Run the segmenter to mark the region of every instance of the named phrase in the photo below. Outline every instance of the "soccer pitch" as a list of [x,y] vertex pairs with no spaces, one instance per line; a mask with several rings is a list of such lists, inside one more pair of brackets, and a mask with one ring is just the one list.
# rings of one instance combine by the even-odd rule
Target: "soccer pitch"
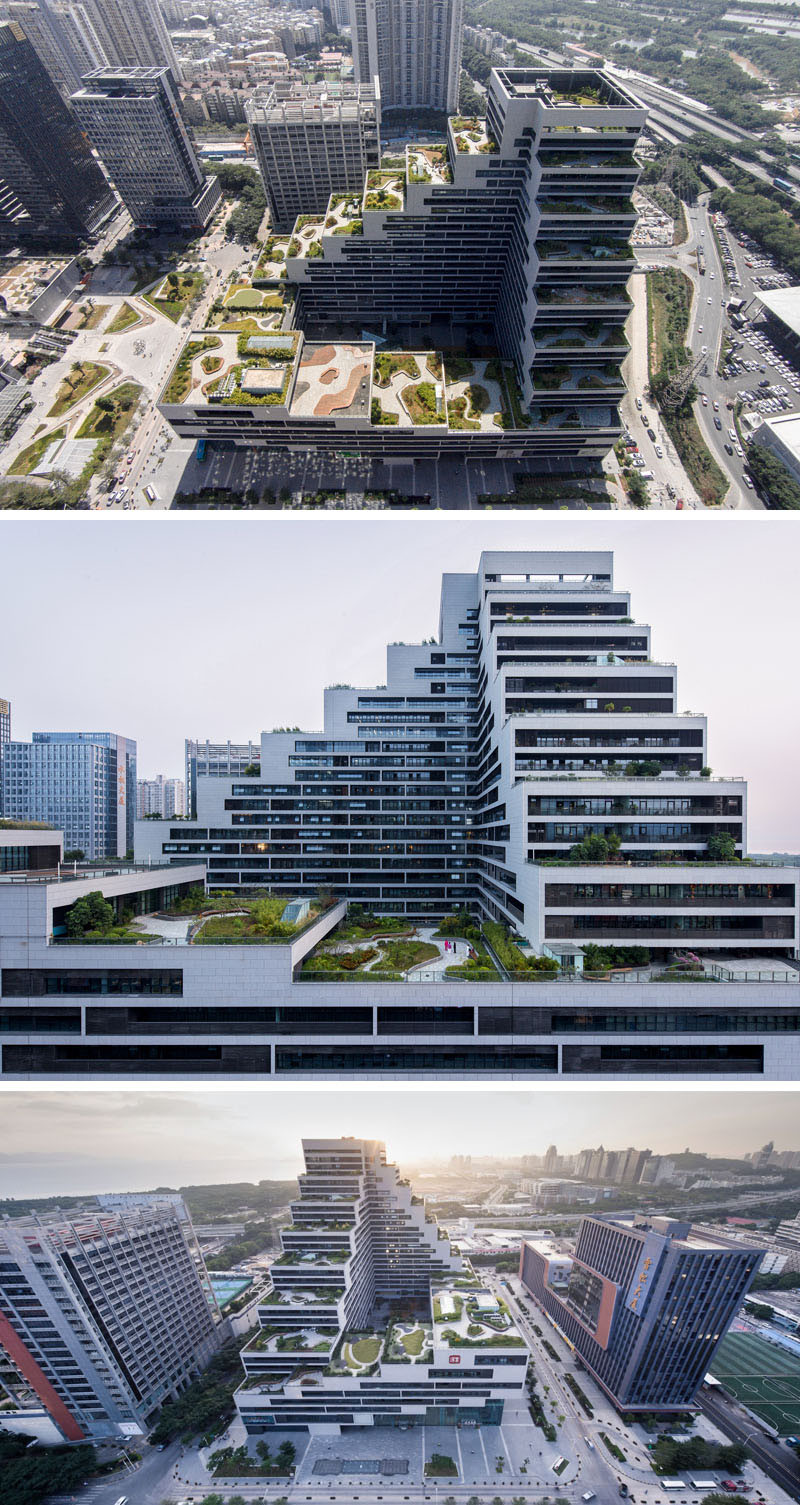
[[751,1333],[728,1333],[722,1341],[711,1365],[711,1372],[731,1394],[783,1435],[800,1433],[800,1360]]

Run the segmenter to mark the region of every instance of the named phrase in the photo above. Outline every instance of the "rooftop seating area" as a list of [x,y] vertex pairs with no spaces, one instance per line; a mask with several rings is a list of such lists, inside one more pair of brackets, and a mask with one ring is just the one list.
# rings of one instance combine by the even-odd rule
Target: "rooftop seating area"
[[369,419],[373,346],[369,344],[343,344],[303,344],[290,407],[291,417],[316,417],[345,416]]

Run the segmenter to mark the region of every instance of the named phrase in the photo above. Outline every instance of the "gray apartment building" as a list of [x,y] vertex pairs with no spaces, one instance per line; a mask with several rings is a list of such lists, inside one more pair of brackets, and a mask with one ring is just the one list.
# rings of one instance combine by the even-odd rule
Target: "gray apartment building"
[[109,732],[37,732],[30,743],[10,741],[5,749],[0,770],[2,781],[2,807],[5,818],[17,821],[42,821],[63,830],[67,850],[80,850],[88,861],[106,857],[123,857],[132,849],[136,808],[136,742]]
[[217,178],[205,178],[184,123],[172,78],[166,68],[130,67],[118,69],[97,69],[85,77],[83,87],[71,97],[71,106],[106,168],[137,228],[199,230],[207,226],[221,198]]
[[463,25],[463,0],[350,0],[350,23],[352,31],[354,74],[357,81],[368,84],[378,77],[384,107],[388,109],[422,109],[454,112],[458,107]]
[[373,86],[345,84],[292,85],[290,89],[274,87],[250,100],[246,107],[247,120],[269,203],[272,231],[290,233],[298,216],[324,213],[332,193],[351,192],[360,196],[367,171],[380,165],[380,104]]
[[93,156],[83,134],[25,32],[16,22],[0,27],[0,243],[46,242],[51,249],[54,244],[74,245],[91,238],[116,206],[115,196]]
[[625,1412],[672,1412],[690,1408],[714,1355],[758,1269],[764,1251],[693,1230],[690,1224],[664,1217],[646,1218],[587,1216],[581,1221],[574,1257],[561,1254],[547,1241],[524,1241],[521,1252],[519,1280],[579,1356],[591,1375],[618,1409]]
[[4,1220],[0,1226],[0,1351],[6,1361],[5,1380],[22,1415],[38,1402],[68,1442],[129,1438],[142,1434],[163,1404],[177,1397],[208,1363],[220,1345],[218,1313],[203,1288],[197,1253],[185,1236],[189,1215],[166,1199],[142,1199],[91,1205],[84,1209]]

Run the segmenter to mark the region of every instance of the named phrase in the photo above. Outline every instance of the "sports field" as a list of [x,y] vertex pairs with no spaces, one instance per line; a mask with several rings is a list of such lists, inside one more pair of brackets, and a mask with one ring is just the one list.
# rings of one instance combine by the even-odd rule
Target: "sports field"
[[734,1332],[724,1338],[711,1364],[711,1372],[731,1394],[783,1435],[800,1433],[800,1360],[753,1334]]

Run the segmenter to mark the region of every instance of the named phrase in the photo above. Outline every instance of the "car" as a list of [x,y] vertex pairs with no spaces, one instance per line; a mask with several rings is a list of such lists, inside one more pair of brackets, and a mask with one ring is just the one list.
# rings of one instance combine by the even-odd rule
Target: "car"
[[712,404],[714,412],[719,412],[719,404],[718,400],[714,399]]
[[660,445],[656,444],[655,449],[656,456],[659,458],[663,458],[663,450]]
[[585,1440],[588,1447],[593,1451],[595,1446],[592,1440],[586,1435]]
[[728,431],[730,440],[735,443],[737,438],[735,429],[732,426]]
[[736,1492],[737,1488],[736,1482],[729,1479],[721,1480],[721,1488],[727,1492]]
[[710,280],[714,280],[715,278],[715,274],[712,270],[709,275],[710,275]]
[[718,416],[714,416],[714,422],[715,428],[720,432],[722,427],[721,421]]
[[708,354],[708,348],[705,344],[701,348],[701,354],[705,356],[706,355]]
[[701,401],[703,406],[708,406],[708,399],[707,395],[703,393],[701,396]]
[[737,443],[735,446],[735,450],[739,458],[743,458],[744,453],[741,445]]
[[684,506],[684,502],[682,498],[678,498],[676,504],[676,510],[683,510]]
[[655,432],[652,428],[648,428],[648,436],[652,442],[656,442],[656,436]]
[[733,452],[733,448],[731,444],[726,441],[724,447],[728,455],[732,456]]
[[698,328],[698,333],[701,334],[703,333],[703,326],[701,323]]
[[707,297],[707,305],[711,305],[713,301],[711,297]]
[[595,1491],[588,1490],[582,1494],[581,1498],[585,1501],[589,1501],[596,1498]]
[[636,398],[635,403],[637,410],[641,411],[643,406],[641,398]]
[[624,1497],[628,1496],[628,1486],[622,1481],[619,1486],[618,1492],[619,1496]]
[[751,478],[746,474],[743,478],[745,486],[750,490],[754,489],[754,484]]

